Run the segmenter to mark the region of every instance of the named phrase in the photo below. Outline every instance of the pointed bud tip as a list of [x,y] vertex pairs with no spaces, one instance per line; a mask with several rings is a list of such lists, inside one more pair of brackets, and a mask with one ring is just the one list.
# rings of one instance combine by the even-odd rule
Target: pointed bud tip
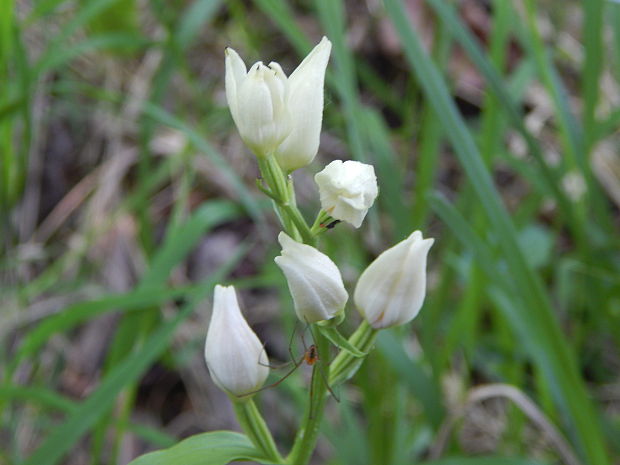
[[231,285],[229,286],[218,284],[216,284],[214,288],[214,293],[230,292],[231,289],[234,293],[234,286]]
[[296,241],[292,238],[286,233],[286,232],[282,231],[278,234],[278,241],[283,249],[287,247],[288,246],[295,245]]

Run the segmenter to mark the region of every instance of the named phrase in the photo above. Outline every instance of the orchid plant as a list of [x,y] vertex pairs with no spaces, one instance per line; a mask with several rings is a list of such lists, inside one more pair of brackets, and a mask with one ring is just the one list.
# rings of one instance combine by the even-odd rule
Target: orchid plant
[[[321,208],[313,224],[309,224],[298,209],[291,172],[309,165],[317,154],[322,123],[324,77],[331,49],[331,42],[324,37],[288,78],[278,63],[256,62],[248,71],[244,62],[233,49],[226,49],[226,94],[231,114],[242,139],[256,157],[261,175],[257,187],[271,199],[283,229],[277,238],[283,250],[275,260],[287,281],[298,319],[311,328],[314,344],[303,360],[314,366],[306,409],[290,452],[283,456],[252,398],[261,391],[268,376],[268,357],[262,344],[242,315],[234,287],[216,286],[211,320],[206,339],[205,358],[210,374],[217,386],[228,394],[245,435],[229,432],[211,432],[189,438],[169,449],[148,454],[136,459],[131,465],[162,464],[223,464],[236,460],[249,460],[271,464],[306,465],[314,451],[329,390],[352,377],[372,348],[378,330],[408,323],[417,315],[424,301],[426,285],[426,258],[434,239],[423,239],[421,231],[415,231],[405,240],[385,251],[361,274],[354,292],[354,303],[362,318],[361,325],[347,338],[337,328],[346,317],[344,309],[349,297],[338,266],[318,248],[319,237],[333,224],[342,221],[359,228],[378,194],[377,180],[372,166],[355,161],[333,161],[314,177],[319,189]],[[317,360],[326,360],[331,345],[340,351],[327,367],[314,364]]]

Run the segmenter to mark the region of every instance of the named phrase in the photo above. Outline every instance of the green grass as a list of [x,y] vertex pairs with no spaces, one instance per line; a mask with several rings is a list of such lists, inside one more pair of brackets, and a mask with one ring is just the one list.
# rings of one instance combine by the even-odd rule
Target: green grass
[[[215,282],[235,282],[244,292],[245,312],[275,357],[285,359],[295,319],[286,287],[272,259],[276,251],[274,217],[254,186],[257,166],[240,142],[224,101],[223,47],[232,46],[248,59],[278,60],[288,74],[323,34],[334,44],[326,81],[323,143],[317,160],[304,170],[309,178],[335,156],[374,164],[381,196],[358,231],[341,224],[325,236],[320,245],[341,267],[351,295],[359,272],[380,251],[417,229],[437,239],[429,258],[429,287],[425,307],[412,325],[383,332],[363,369],[342,390],[324,422],[320,464],[558,464],[559,452],[530,438],[541,436],[520,409],[507,403],[500,408],[503,427],[492,448],[474,454],[477,444],[462,439],[476,432],[467,415],[499,416],[490,404],[463,411],[472,388],[489,383],[512,384],[533,400],[583,464],[609,465],[620,460],[617,368],[620,363],[620,214],[610,190],[620,188],[619,164],[611,188],[599,180],[598,151],[617,146],[620,111],[613,105],[620,77],[620,4],[602,0],[570,1],[565,8],[550,2],[492,0],[475,23],[451,2],[425,0],[423,28],[414,27],[402,0],[362,3],[327,0],[313,2],[189,0],[181,3],[47,0],[30,7],[7,1],[0,3],[0,197],[2,249],[0,261],[0,464],[67,465],[82,454],[93,464],[117,464],[130,437],[146,451],[169,446],[199,428],[222,429],[221,418],[198,409],[218,402],[207,374],[192,371],[201,358],[209,296]],[[259,395],[281,449],[289,446],[308,384],[299,369],[288,381]],[[81,332],[110,320],[117,317],[81,397],[67,387]],[[148,398],[144,382],[162,369],[182,385],[181,411],[155,410],[149,401],[169,395],[163,384]],[[311,186],[297,196],[308,219],[319,204]],[[198,418],[187,431],[171,429],[178,415]],[[343,333],[355,328],[356,312],[350,303]],[[113,170],[119,152],[131,157],[123,172]],[[569,178],[582,180],[581,193],[565,188]],[[121,289],[111,284],[116,273],[128,277]],[[545,117],[541,128],[531,124],[532,114]],[[191,274],[205,262],[211,268],[198,277]],[[439,461],[429,454],[444,439]],[[93,180],[84,191],[74,187],[85,178]],[[202,246],[220,258],[201,255]],[[302,176],[297,185],[312,184]]]

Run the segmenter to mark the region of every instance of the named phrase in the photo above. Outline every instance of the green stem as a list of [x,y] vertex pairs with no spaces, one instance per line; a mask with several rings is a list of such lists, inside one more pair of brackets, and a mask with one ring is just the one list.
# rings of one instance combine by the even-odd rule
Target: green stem
[[287,234],[296,240],[301,241],[302,237],[291,218],[289,213],[284,210],[283,205],[289,204],[290,194],[286,177],[282,171],[273,155],[263,157],[257,157],[259,169],[262,178],[267,185],[267,189],[262,188],[260,179],[257,183],[260,190],[270,197],[273,201],[274,208],[284,230]]
[[316,242],[315,237],[311,231],[301,213],[296,206],[288,204],[281,206],[282,210],[288,215],[299,232],[302,238],[304,243],[314,246]]
[[303,423],[301,425],[291,451],[285,463],[292,465],[306,465],[310,459],[315,447],[327,397],[328,386],[325,379],[326,374],[320,371],[324,369],[324,365],[321,357],[326,357],[329,350],[329,342],[325,336],[313,325],[312,329],[315,344],[319,355],[319,360],[313,367],[309,404],[307,405]]
[[320,210],[320,211],[315,220],[311,228],[310,229],[311,233],[315,236],[325,231],[326,230],[325,225],[331,221],[332,217],[324,210]]
[[238,420],[243,430],[257,448],[271,461],[277,463],[283,463],[283,459],[278,451],[274,440],[267,426],[256,405],[252,399],[240,401],[237,399],[232,399],[233,406]]
[[268,192],[259,186],[260,189],[273,199],[278,216],[287,234],[296,239],[310,245],[315,245],[315,238],[308,225],[296,205],[294,188],[292,180],[288,179],[286,175],[279,166],[274,156],[257,158],[260,171],[263,178],[269,189]]
[[265,157],[257,157],[258,164],[261,175],[271,190],[274,195],[274,198],[280,199],[280,202],[287,203],[289,198],[289,193],[286,176],[278,164],[273,154]]
[[[330,387],[343,383],[355,374],[365,359],[364,357],[357,357],[347,351],[343,350],[336,356],[330,367],[329,378]],[[349,339],[349,342],[360,351],[368,353],[374,343],[378,330],[375,329],[364,319],[361,324]]]

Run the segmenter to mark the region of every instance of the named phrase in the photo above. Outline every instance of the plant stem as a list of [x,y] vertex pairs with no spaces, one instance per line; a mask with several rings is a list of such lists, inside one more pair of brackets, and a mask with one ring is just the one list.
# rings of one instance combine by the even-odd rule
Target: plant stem
[[317,235],[325,231],[325,225],[332,219],[330,215],[324,210],[320,210],[320,211],[315,220],[310,230],[313,235]]
[[257,158],[259,168],[261,175],[271,190],[274,195],[274,198],[280,199],[280,202],[285,203],[289,200],[289,194],[286,177],[273,155],[269,155],[269,156]]
[[240,401],[237,399],[232,399],[233,406],[238,420],[242,428],[255,446],[270,460],[276,463],[283,463],[283,459],[278,451],[275,443],[270,431],[252,399]]
[[311,457],[315,447],[327,397],[328,386],[326,380],[326,374],[320,371],[324,369],[323,360],[321,357],[325,357],[328,353],[329,347],[329,342],[314,325],[311,328],[319,356],[319,360],[313,367],[312,377],[309,402],[307,406],[302,425],[301,425],[291,451],[285,463],[292,465],[306,465]]
[[259,168],[262,176],[269,188],[269,193],[265,192],[274,202],[276,211],[283,227],[289,235],[297,240],[310,245],[315,245],[316,240],[307,223],[296,205],[294,187],[292,180],[287,177],[278,164],[274,156],[258,158]]
[[[330,367],[329,378],[330,386],[338,385],[352,377],[356,372],[364,361],[365,357],[356,357],[347,351],[343,350],[336,356]],[[362,352],[368,352],[372,346],[379,331],[375,329],[364,319],[361,324],[349,339],[350,343]]]
[[257,157],[259,169],[262,178],[267,185],[267,189],[260,186],[261,180],[257,180],[257,184],[261,190],[273,200],[274,209],[285,232],[290,236],[296,240],[301,240],[302,238],[294,223],[287,212],[281,207],[289,203],[289,191],[286,178],[273,155],[263,157]]
[[314,246],[316,242],[315,237],[311,231],[301,213],[296,206],[288,204],[281,206],[282,209],[290,218],[300,234],[304,243]]

